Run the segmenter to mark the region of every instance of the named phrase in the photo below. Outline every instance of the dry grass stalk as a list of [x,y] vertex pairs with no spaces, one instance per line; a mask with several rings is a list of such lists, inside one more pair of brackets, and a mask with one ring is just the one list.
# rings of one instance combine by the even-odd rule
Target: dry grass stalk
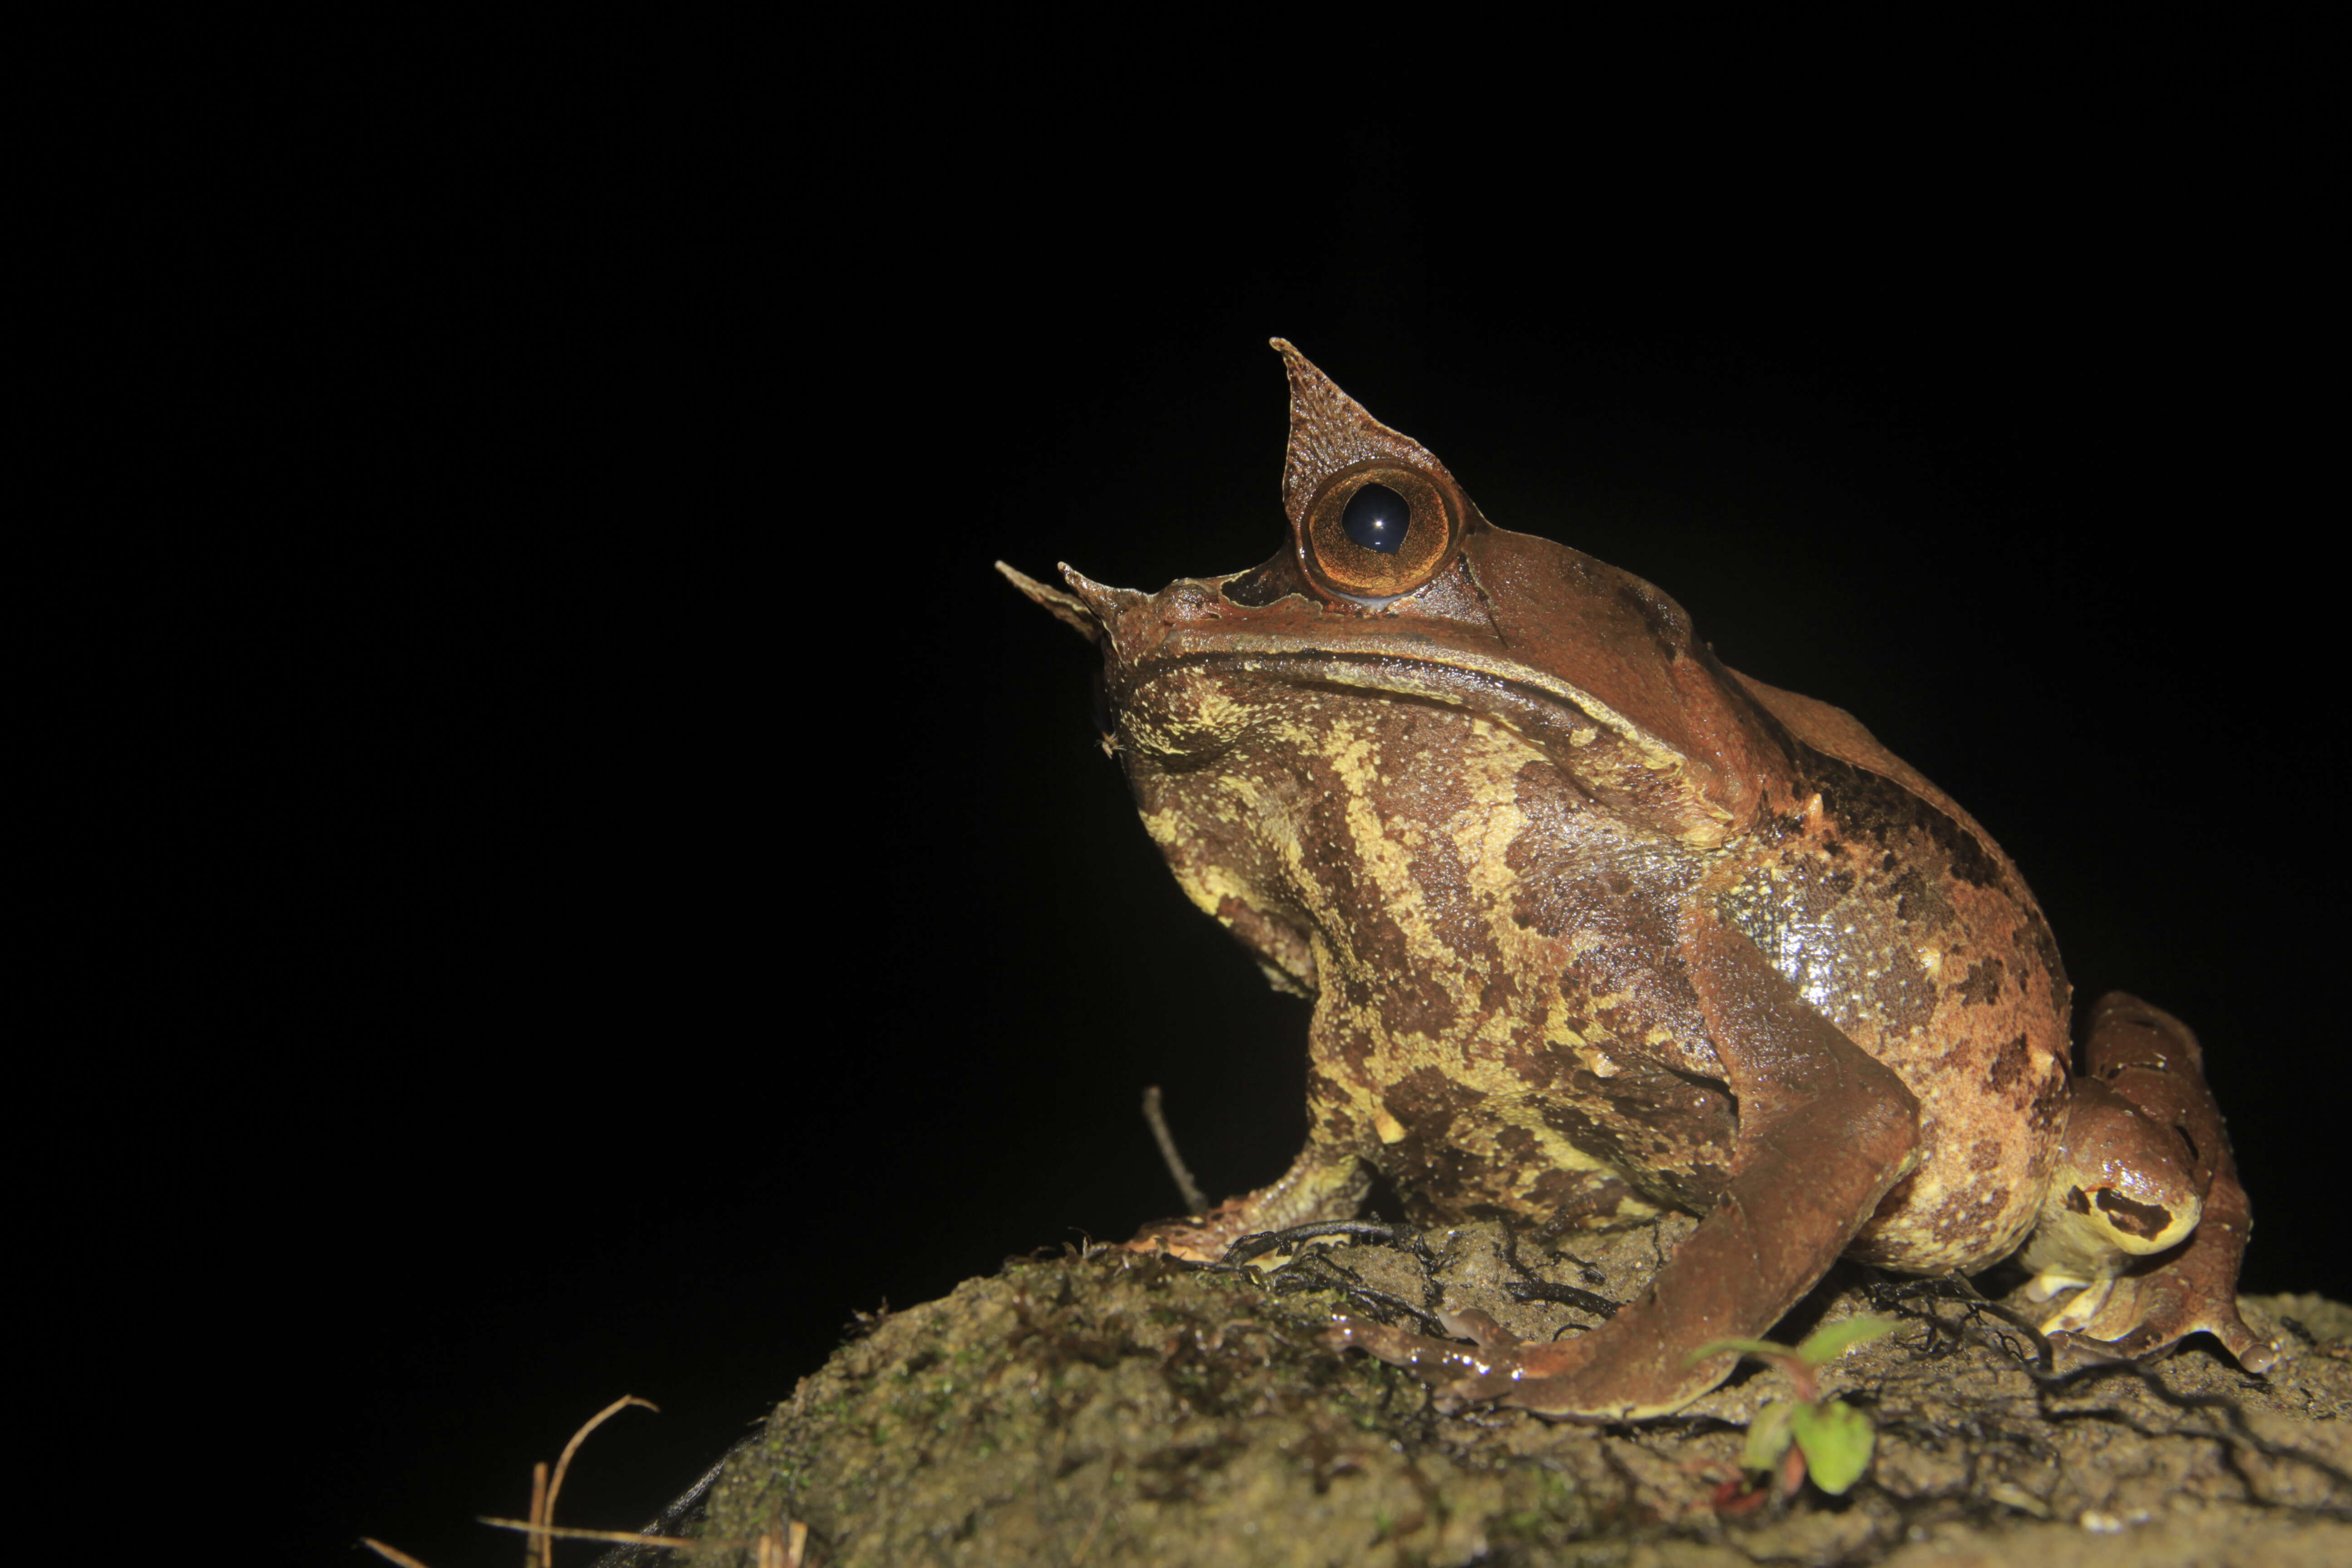
[[[546,1522],[549,1501],[549,1468],[543,1460],[534,1464],[532,1490],[528,1519],[534,1527]],[[538,1537],[526,1538],[526,1554],[523,1568],[534,1568],[544,1560],[544,1551]]]
[[[658,1408],[649,1401],[632,1395],[624,1395],[593,1415],[574,1433],[561,1453],[551,1479],[547,1486],[544,1510],[534,1510],[536,1522],[551,1527],[555,1504],[570,1463],[577,1450],[588,1436],[606,1420],[625,1408],[635,1405],[658,1413]],[[538,1536],[541,1550],[540,1568],[552,1568],[552,1532]]]
[[[591,1417],[570,1437],[551,1472],[544,1460],[534,1465],[530,1518],[523,1520],[481,1517],[480,1523],[526,1535],[525,1568],[552,1568],[552,1544],[556,1538],[586,1540],[673,1550],[702,1546],[751,1547],[757,1568],[803,1568],[809,1526],[800,1521],[788,1522],[782,1535],[765,1532],[752,1542],[730,1542],[651,1535],[639,1532],[555,1526],[551,1515],[570,1463],[585,1438],[607,1419],[632,1405],[658,1412],[658,1406],[640,1397],[625,1394]],[[419,1560],[378,1540],[362,1537],[361,1543],[402,1568],[427,1568]]]
[[373,1538],[362,1537],[361,1543],[375,1552],[381,1556],[403,1568],[425,1568],[425,1564],[407,1553]]
[[527,1533],[531,1539],[531,1549],[536,1552],[542,1542],[553,1539],[576,1539],[674,1549],[700,1546],[749,1544],[686,1538],[647,1535],[632,1531],[614,1531],[580,1527],[561,1527],[541,1522],[478,1515],[478,1522],[492,1527]]

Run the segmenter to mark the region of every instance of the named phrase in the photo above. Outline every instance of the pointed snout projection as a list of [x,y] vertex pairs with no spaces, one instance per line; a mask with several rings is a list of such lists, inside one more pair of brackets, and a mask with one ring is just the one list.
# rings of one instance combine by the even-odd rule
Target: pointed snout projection
[[1020,592],[1072,628],[1091,644],[1099,644],[1119,612],[1149,597],[1141,593],[1097,584],[1065,563],[1056,565],[1074,593],[1065,593],[1034,580],[1001,560],[994,568]]

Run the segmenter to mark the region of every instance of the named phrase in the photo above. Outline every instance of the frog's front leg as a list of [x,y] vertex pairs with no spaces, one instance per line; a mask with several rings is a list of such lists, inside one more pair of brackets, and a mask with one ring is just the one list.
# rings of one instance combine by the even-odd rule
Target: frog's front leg
[[1150,1223],[1126,1246],[1133,1251],[1166,1253],[1198,1262],[1218,1262],[1234,1241],[1246,1235],[1317,1222],[1351,1218],[1358,1211],[1373,1178],[1370,1165],[1353,1151],[1312,1139],[1282,1177],[1265,1188],[1222,1202],[1204,1215]]
[[1474,1352],[1454,1345],[1449,1362],[1436,1342],[1343,1321],[1336,1335],[1389,1358],[1475,1369],[1444,1391],[1448,1406],[1487,1398],[1549,1415],[1622,1420],[1669,1414],[1720,1383],[1738,1360],[1729,1352],[1693,1359],[1708,1341],[1760,1335],[1813,1286],[1916,1157],[1917,1102],[1897,1078],[1809,1006],[1748,940],[1695,912],[1686,914],[1680,949],[1740,1111],[1730,1179],[1717,1204],[1643,1292],[1597,1330],[1571,1341],[1516,1346],[1489,1337]]
[[2116,1356],[2148,1356],[2199,1331],[2214,1334],[2248,1372],[2263,1372],[2276,1361],[2275,1348],[2254,1334],[2236,1311],[2236,1282],[2251,1226],[2251,1206],[2238,1179],[2222,1118],[2202,1075],[2200,1049],[2193,1034],[2180,1020],[2127,994],[2112,993],[2095,1007],[2059,1173],[2039,1224],[2020,1258],[2037,1272],[2035,1292],[2045,1297],[2069,1285],[2084,1287],[2046,1326],[2076,1333]]

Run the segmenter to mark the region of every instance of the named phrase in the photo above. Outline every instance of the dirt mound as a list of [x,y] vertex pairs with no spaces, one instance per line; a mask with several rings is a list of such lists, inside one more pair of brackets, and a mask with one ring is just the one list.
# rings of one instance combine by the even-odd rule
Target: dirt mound
[[[1840,1269],[1775,1332],[1784,1342],[1859,1311],[1900,1319],[1901,1331],[1823,1368],[1822,1391],[1865,1411],[1878,1434],[1872,1468],[1846,1497],[1748,1495],[1732,1484],[1747,1424],[1764,1403],[1792,1397],[1785,1373],[1755,1364],[1674,1420],[1592,1427],[1489,1408],[1441,1416],[1418,1376],[1328,1347],[1323,1331],[1336,1310],[1411,1323],[1437,1305],[1479,1308],[1528,1339],[1585,1327],[1639,1288],[1688,1222],[1541,1247],[1489,1225],[1318,1245],[1280,1266],[1213,1270],[1114,1251],[1015,1261],[940,1300],[887,1316],[812,1376],[734,1456],[698,1507],[709,1539],[745,1540],[788,1519],[808,1523],[811,1564],[1601,1564],[1878,1563],[2183,1564],[2352,1563],[2352,1309],[2315,1297],[2247,1298],[2248,1321],[2281,1342],[2282,1364],[2257,1380],[2201,1340],[2153,1366],[2051,1364],[2043,1346],[1968,1285]],[[750,1562],[749,1552],[713,1545],[699,1562]]]

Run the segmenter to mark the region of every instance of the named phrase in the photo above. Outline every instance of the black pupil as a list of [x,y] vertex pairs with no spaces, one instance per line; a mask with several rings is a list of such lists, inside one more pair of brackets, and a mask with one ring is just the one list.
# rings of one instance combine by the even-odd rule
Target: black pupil
[[1402,544],[1410,529],[1410,508],[1404,498],[1386,486],[1374,482],[1363,485],[1349,500],[1342,514],[1342,528],[1349,539],[1364,548],[1382,553],[1395,553]]

